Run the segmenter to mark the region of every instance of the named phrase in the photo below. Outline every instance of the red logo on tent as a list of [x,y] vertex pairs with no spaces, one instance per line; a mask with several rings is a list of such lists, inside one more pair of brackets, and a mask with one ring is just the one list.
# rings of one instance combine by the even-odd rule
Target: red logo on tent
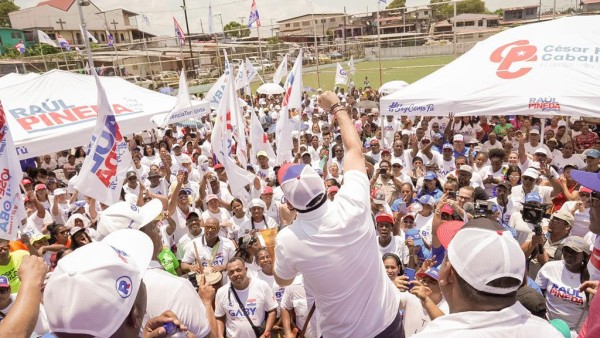
[[534,46],[529,44],[529,40],[520,40],[505,45],[498,48],[491,54],[490,59],[492,62],[500,64],[496,72],[497,76],[503,79],[514,79],[526,75],[533,67],[525,67],[521,66],[519,69],[517,64],[511,69],[515,63],[528,62],[532,62],[537,61],[537,54],[536,56],[537,48]]

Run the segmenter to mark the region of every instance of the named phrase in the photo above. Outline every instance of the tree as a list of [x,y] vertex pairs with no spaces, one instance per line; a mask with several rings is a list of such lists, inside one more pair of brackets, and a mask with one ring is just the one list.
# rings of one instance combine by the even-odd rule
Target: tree
[[[456,6],[457,8],[457,15],[468,13],[488,13],[487,9],[485,8],[485,4],[483,0],[463,0],[465,1],[458,2]],[[431,0],[431,4],[438,3],[444,3],[446,4],[433,6],[433,8],[438,18],[449,18],[454,16],[454,7],[452,3],[449,3],[449,0]]]
[[243,25],[237,22],[233,21],[231,22],[230,22],[226,25],[224,27],[225,32],[224,32],[227,37],[235,37],[237,38],[242,37],[246,37],[250,35],[250,29]]
[[406,1],[407,0],[392,0],[390,4],[387,7],[386,5],[386,9],[402,8],[405,7]]
[[20,7],[14,4],[13,0],[0,0],[0,27],[11,27],[11,24],[9,18],[8,13],[15,11],[19,11]]

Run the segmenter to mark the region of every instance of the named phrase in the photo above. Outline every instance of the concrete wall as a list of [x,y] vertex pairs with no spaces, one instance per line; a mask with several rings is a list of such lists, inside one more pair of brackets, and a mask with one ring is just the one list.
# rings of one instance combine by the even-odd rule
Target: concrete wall
[[[454,55],[454,45],[450,44],[445,45],[436,45],[404,47],[388,48],[381,48],[381,59],[392,60],[401,58],[435,56],[440,55]],[[365,57],[366,61],[374,61],[378,60],[377,47],[367,47],[365,50]],[[456,49],[457,54],[463,54],[474,46],[477,42],[466,42],[456,44],[457,51]]]

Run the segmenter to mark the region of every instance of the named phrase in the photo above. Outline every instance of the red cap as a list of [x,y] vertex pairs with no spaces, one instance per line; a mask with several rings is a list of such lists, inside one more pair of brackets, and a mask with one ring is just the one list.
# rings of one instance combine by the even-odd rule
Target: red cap
[[43,190],[47,189],[46,185],[41,183],[40,184],[36,184],[34,190],[36,191]]
[[443,205],[441,209],[441,213],[446,213],[451,215],[454,214],[454,209],[447,203]]
[[388,149],[384,149],[380,152],[382,153],[386,153],[391,154],[390,150]]
[[451,241],[458,231],[466,224],[462,221],[448,221],[443,223],[439,227],[437,231],[437,235],[439,240],[443,247],[447,249]]
[[28,184],[32,184],[32,181],[28,179],[22,179],[21,184],[24,185]]
[[267,186],[263,189],[262,193],[263,195],[266,194],[273,194],[273,190],[272,187],[268,186]]
[[381,213],[376,216],[376,221],[377,223],[381,222],[385,222],[389,223],[394,224],[394,220],[393,216],[386,213]]
[[338,192],[339,190],[340,189],[336,186],[334,185],[330,187],[329,187],[327,191],[328,194],[334,192]]
[[216,170],[220,169],[224,169],[224,168],[223,164],[219,163],[218,163],[212,167],[214,168],[212,169]]

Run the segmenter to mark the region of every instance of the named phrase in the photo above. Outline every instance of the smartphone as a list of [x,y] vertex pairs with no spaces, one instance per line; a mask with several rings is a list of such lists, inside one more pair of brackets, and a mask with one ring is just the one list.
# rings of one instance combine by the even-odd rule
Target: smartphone
[[449,192],[448,194],[448,198],[454,200],[456,200],[456,192]]
[[398,213],[402,214],[406,214],[407,212],[407,206],[406,202],[402,201],[404,202],[400,202],[398,206]]
[[[416,270],[411,268],[405,268],[404,271],[404,275],[408,277],[409,282],[415,281],[416,271]],[[410,284],[409,285],[409,290],[411,290],[413,286],[411,282]]]
[[382,175],[386,175],[387,173],[387,169],[380,169],[380,174]]

